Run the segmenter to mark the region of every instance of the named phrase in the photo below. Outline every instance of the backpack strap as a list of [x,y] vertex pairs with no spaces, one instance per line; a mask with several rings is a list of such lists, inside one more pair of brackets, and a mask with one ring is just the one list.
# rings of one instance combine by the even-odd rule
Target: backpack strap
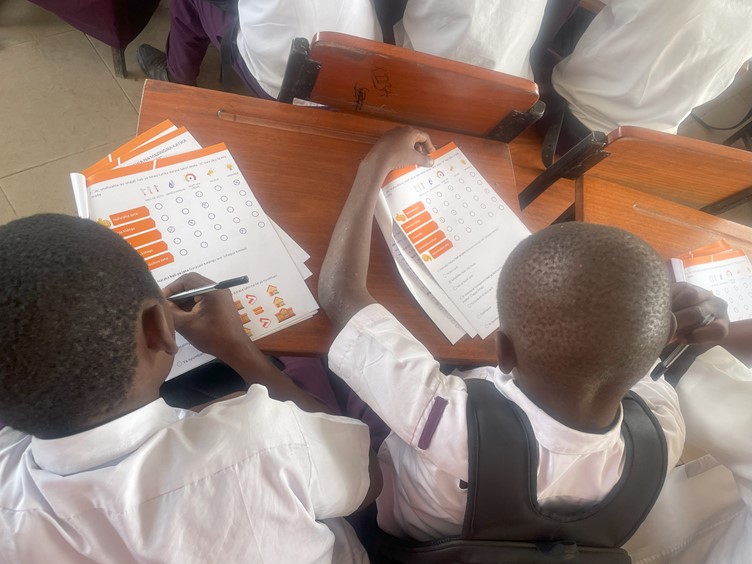
[[559,513],[541,508],[537,501],[538,445],[527,417],[519,407],[501,394],[489,380],[467,379],[468,401],[467,409],[468,431],[468,497],[462,539],[502,540],[531,542],[571,540],[585,546],[602,547],[617,547],[626,542],[646,516],[657,498],[666,476],[667,452],[665,438],[658,422],[639,396],[630,392],[622,402],[624,414],[621,432],[625,442],[625,465],[620,479],[606,498],[594,506],[572,513]]

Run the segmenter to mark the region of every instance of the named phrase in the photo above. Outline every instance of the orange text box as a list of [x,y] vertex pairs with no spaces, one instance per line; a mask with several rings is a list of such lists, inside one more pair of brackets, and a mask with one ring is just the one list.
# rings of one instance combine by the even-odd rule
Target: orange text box
[[407,234],[410,241],[414,244],[419,241],[426,237],[432,233],[438,230],[438,225],[435,221],[431,221],[418,229],[411,232],[412,233]]
[[425,205],[420,201],[404,209],[403,212],[408,218],[410,218],[425,210]]
[[149,211],[147,207],[144,206],[111,215],[110,214],[110,219],[113,225],[115,226],[132,221],[149,217]]
[[160,267],[174,262],[174,256],[170,253],[166,253],[146,260],[147,265],[150,271]]
[[440,243],[435,247],[429,250],[429,253],[434,259],[437,258],[453,247],[453,245],[449,239],[446,239]]
[[162,238],[161,232],[157,229],[153,229],[153,230],[138,234],[131,237],[124,239],[135,248],[136,248],[158,241]]
[[138,251],[141,256],[145,259],[152,257],[168,250],[167,244],[163,241],[160,241],[154,244],[139,248]]
[[113,229],[117,233],[122,236],[126,237],[156,228],[156,225],[153,219],[147,218]]
[[431,220],[431,215],[426,211],[416,216],[402,224],[402,227],[406,233],[410,232]]
[[434,246],[441,241],[446,238],[445,234],[441,231],[437,231],[432,234],[426,238],[415,244],[415,248],[417,252],[421,253],[426,250]]

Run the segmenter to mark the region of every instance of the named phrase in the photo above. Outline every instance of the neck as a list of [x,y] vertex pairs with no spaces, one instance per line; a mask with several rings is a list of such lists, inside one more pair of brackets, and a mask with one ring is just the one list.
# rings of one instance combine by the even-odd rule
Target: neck
[[544,387],[535,385],[523,378],[516,378],[515,383],[532,402],[554,419],[570,428],[587,433],[602,433],[611,429],[618,415],[622,395],[616,394],[612,392],[588,393],[582,390],[575,392],[571,389],[563,390],[552,389],[549,382]]

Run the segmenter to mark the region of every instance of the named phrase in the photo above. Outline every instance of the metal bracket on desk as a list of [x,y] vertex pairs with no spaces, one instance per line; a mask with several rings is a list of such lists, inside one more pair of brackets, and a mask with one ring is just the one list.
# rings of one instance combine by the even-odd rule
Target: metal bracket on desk
[[310,47],[307,38],[293,38],[290,53],[279,94],[277,100],[284,103],[292,103],[294,98],[309,99],[321,68],[321,64],[309,59]]
[[602,150],[608,143],[606,134],[597,131],[591,133],[574,147],[544,171],[525,188],[519,195],[519,201],[520,209],[523,210],[553,184],[561,178],[575,179],[591,168],[610,154]]
[[700,211],[713,215],[718,215],[736,207],[749,201],[752,200],[752,186],[751,186],[732,195],[700,208]]
[[539,100],[526,112],[522,112],[515,110],[512,111],[489,133],[488,138],[500,141],[506,143],[510,142],[518,135],[541,118],[545,110],[546,105],[543,101]]

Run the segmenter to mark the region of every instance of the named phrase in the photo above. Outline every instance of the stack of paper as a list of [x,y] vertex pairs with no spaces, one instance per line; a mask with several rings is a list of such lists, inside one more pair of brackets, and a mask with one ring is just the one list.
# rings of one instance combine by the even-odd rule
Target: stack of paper
[[708,290],[728,303],[728,313],[730,321],[737,321],[752,318],[752,266],[749,259],[742,250],[734,249],[724,239],[714,243],[671,259],[672,268],[677,282],[685,281]]
[[387,178],[376,213],[376,219],[387,241],[400,273],[408,287],[429,316],[450,341],[455,344],[463,335],[486,337],[499,327],[496,292],[499,273],[508,255],[530,232],[506,205],[455,144],[451,143],[431,154],[435,165],[430,168],[412,168],[394,172]]
[[[254,340],[309,318],[319,309],[304,280],[311,275],[304,263],[310,256],[266,215],[224,143],[202,148],[185,128],[178,128],[170,122],[163,122],[118,149],[81,173],[72,173],[71,177],[79,215],[97,221],[118,233],[142,255],[160,287],[164,287],[183,274],[194,271],[216,281],[247,275],[250,283],[232,289],[236,308],[247,334]],[[200,352],[179,337],[179,351],[169,377],[174,377],[210,360],[210,356]]]

